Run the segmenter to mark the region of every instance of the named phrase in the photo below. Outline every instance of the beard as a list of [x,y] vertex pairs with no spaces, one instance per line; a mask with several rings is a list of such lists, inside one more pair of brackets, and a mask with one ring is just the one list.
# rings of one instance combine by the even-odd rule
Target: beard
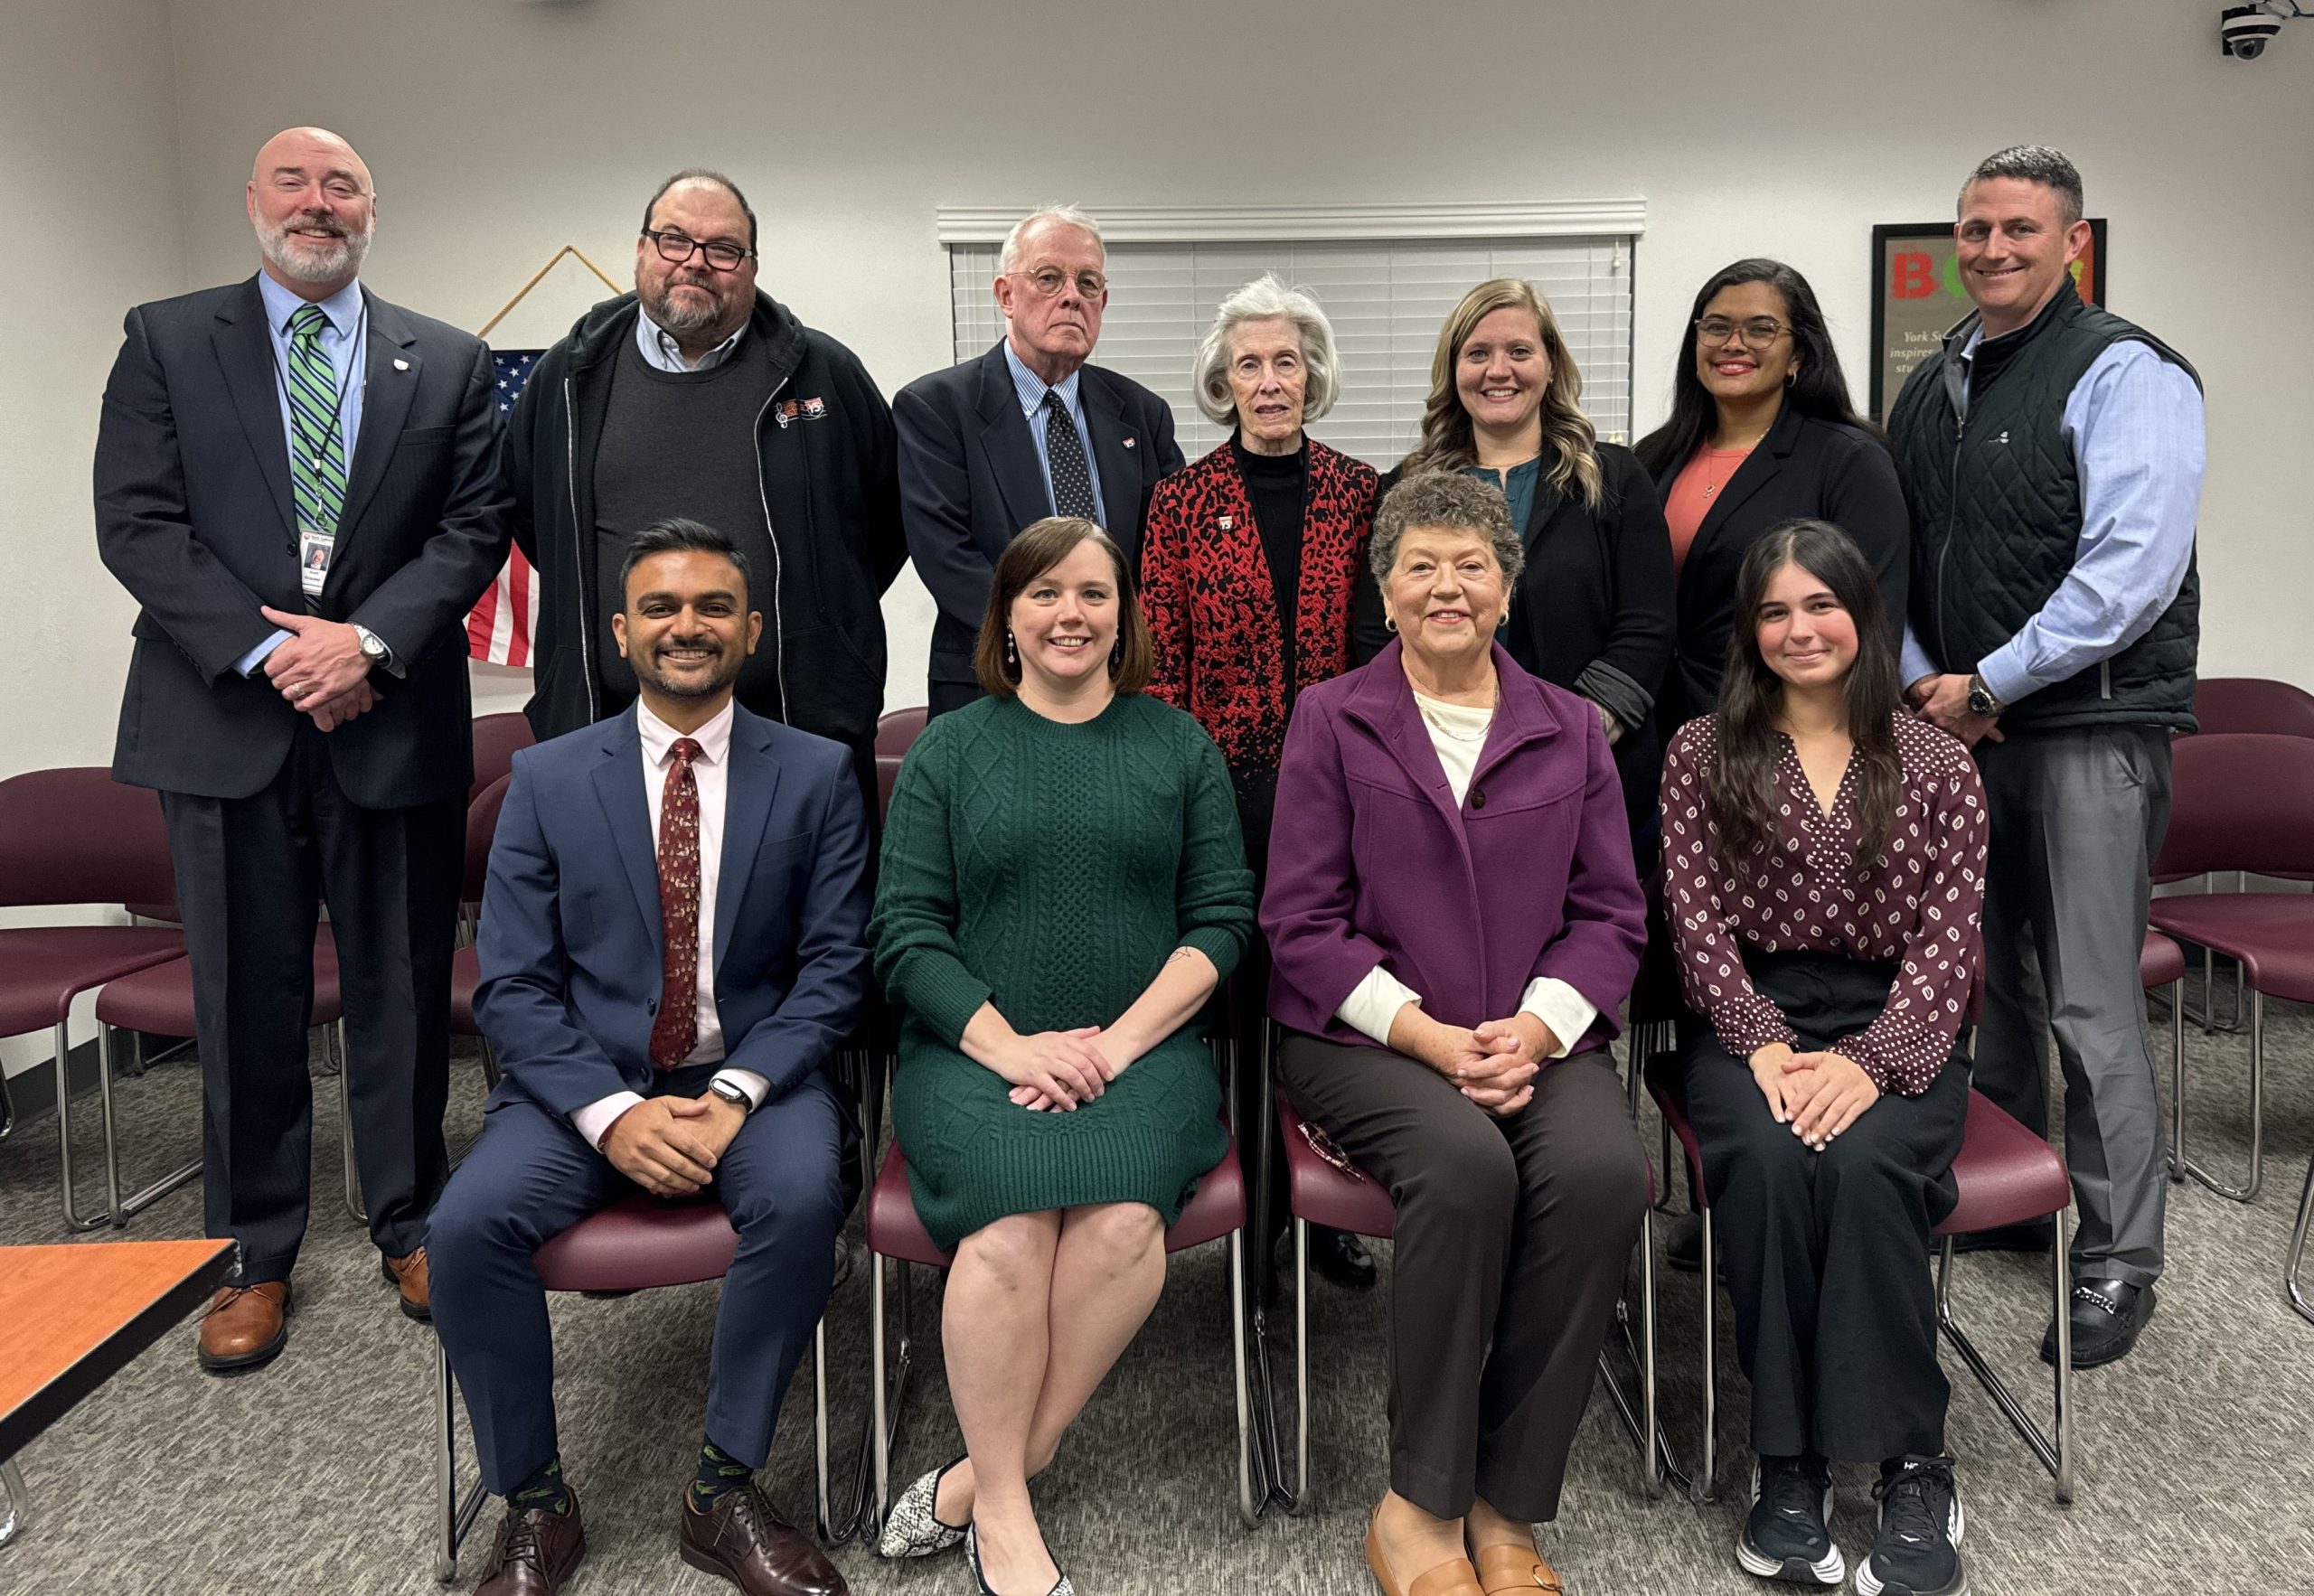
[[[705,331],[720,324],[730,313],[724,296],[712,285],[688,280],[680,283],[671,280],[654,294],[645,294],[645,306],[654,323],[667,332],[680,335]],[[681,301],[673,300],[673,290],[680,286],[699,288],[708,296],[703,300],[695,297]]]
[[699,677],[673,677],[657,667],[655,648],[648,658],[630,662],[639,682],[663,697],[680,701],[710,699],[729,688],[739,677],[745,656],[736,651],[724,653],[713,670]]
[[[358,272],[372,237],[373,225],[356,234],[349,232],[341,221],[325,212],[306,211],[276,227],[259,223],[258,233],[263,258],[290,280],[308,284],[321,284],[351,277]],[[319,228],[334,235],[327,240],[315,240],[295,235],[293,228]]]

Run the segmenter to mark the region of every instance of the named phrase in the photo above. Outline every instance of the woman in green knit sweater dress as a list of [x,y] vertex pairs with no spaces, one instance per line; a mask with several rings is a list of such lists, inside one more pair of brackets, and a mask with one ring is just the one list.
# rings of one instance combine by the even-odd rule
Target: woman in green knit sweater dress
[[1006,1596],[1044,1596],[1070,1590],[1039,1532],[1027,1486],[1153,1306],[1164,1277],[1163,1230],[1228,1147],[1216,1070],[1191,1021],[1253,935],[1255,905],[1225,762],[1193,718],[1138,691],[1149,677],[1150,643],[1119,549],[1091,521],[1053,517],[1024,530],[998,561],[975,663],[988,698],[932,721],[912,747],[891,799],[871,937],[879,977],[904,1016],[893,1110],[917,1213],[937,1245],[955,1253],[945,1295],[942,1346],[967,1457],[923,1477],[896,1503],[881,1544],[888,1556],[923,1554],[966,1541],[979,1588]]

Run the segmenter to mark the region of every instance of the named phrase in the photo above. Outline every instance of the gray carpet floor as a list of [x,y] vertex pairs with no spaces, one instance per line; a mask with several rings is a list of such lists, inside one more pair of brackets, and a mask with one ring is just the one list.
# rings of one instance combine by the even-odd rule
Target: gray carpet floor
[[[428,1592],[433,1581],[430,1335],[399,1314],[364,1235],[340,1206],[334,1083],[317,1079],[315,1201],[288,1352],[268,1369],[229,1380],[199,1372],[188,1320],[20,1454],[34,1511],[24,1537],[0,1554],[0,1591],[14,1596],[164,1592]],[[2189,1186],[2172,1188],[2169,1265],[2157,1317],[2134,1357],[2077,1380],[2078,1498],[2068,1507],[1955,1359],[1950,1437],[1971,1517],[1965,1550],[1979,1596],[2082,1591],[2300,1590],[2314,1567],[2314,1329],[2289,1311],[2279,1276],[2300,1179],[2314,1147],[2314,1019],[2277,1004],[2269,1033],[2268,1190],[2243,1207]],[[1384,1299],[1313,1286],[1314,1483],[1306,1511],[1246,1531],[1237,1517],[1226,1255],[1218,1245],[1179,1256],[1155,1315],[1077,1426],[1037,1496],[1050,1543],[1082,1592],[1267,1591],[1300,1596],[1372,1591],[1360,1551],[1365,1515],[1385,1482]],[[673,1521],[701,1431],[713,1285],[606,1300],[555,1300],[562,1455],[585,1503],[590,1554],[575,1591],[703,1593],[729,1588],[676,1561]],[[1637,1451],[1601,1395],[1576,1447],[1561,1517],[1538,1534],[1541,1546],[1579,1596],[1757,1591],[1731,1560],[1749,1464],[1746,1400],[1722,1314],[1721,1498],[1707,1505],[1641,1494]],[[1989,1254],[1960,1260],[1954,1302],[1990,1359],[2045,1413],[2047,1373],[2035,1357],[2049,1296],[2042,1261]],[[2190,1031],[2196,1157],[2238,1169],[2248,1148],[2243,1039]],[[192,1154],[197,1140],[197,1070],[162,1065],[119,1093],[132,1169],[153,1170]],[[0,1243],[61,1242],[52,1121],[36,1121],[0,1146]],[[836,1471],[848,1486],[868,1398],[867,1270],[861,1263],[839,1290],[828,1319]],[[919,1272],[917,1366],[895,1473],[901,1481],[959,1450],[939,1371],[936,1277]],[[1697,1281],[1661,1272],[1662,1404],[1673,1446],[1693,1462],[1698,1385]],[[792,1518],[809,1523],[813,1493],[811,1384],[800,1377],[785,1413],[767,1485]],[[971,1580],[957,1557],[889,1565],[850,1545],[835,1558],[859,1592],[968,1592]],[[1842,1468],[1835,1534],[1854,1558],[1870,1543],[1869,1470]],[[133,1239],[198,1235],[198,1189],[185,1189],[131,1222]],[[480,1069],[460,1055],[450,1126],[454,1145],[471,1135],[480,1115]],[[467,1546],[456,1589],[472,1589],[499,1511],[490,1504]],[[1281,1401],[1291,1404],[1290,1293],[1271,1341]]]

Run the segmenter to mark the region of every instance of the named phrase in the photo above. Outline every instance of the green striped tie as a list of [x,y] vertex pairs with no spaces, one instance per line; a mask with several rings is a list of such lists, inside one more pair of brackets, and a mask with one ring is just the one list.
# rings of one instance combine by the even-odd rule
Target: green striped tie
[[331,361],[319,339],[327,317],[317,305],[301,306],[291,317],[287,388],[294,433],[291,453],[293,490],[302,527],[334,536],[343,510],[347,486],[346,459],[338,423],[340,387]]

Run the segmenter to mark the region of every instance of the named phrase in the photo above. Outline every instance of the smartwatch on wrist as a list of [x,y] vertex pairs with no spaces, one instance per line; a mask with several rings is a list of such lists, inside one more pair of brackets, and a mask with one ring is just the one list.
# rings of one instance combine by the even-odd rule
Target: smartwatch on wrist
[[748,1094],[734,1083],[721,1079],[714,1079],[710,1082],[708,1089],[712,1094],[738,1108],[744,1115],[752,1112],[753,1103]]
[[2006,707],[1991,691],[1980,673],[1971,673],[1969,679],[1967,706],[1973,715],[1997,717],[2003,712]]

